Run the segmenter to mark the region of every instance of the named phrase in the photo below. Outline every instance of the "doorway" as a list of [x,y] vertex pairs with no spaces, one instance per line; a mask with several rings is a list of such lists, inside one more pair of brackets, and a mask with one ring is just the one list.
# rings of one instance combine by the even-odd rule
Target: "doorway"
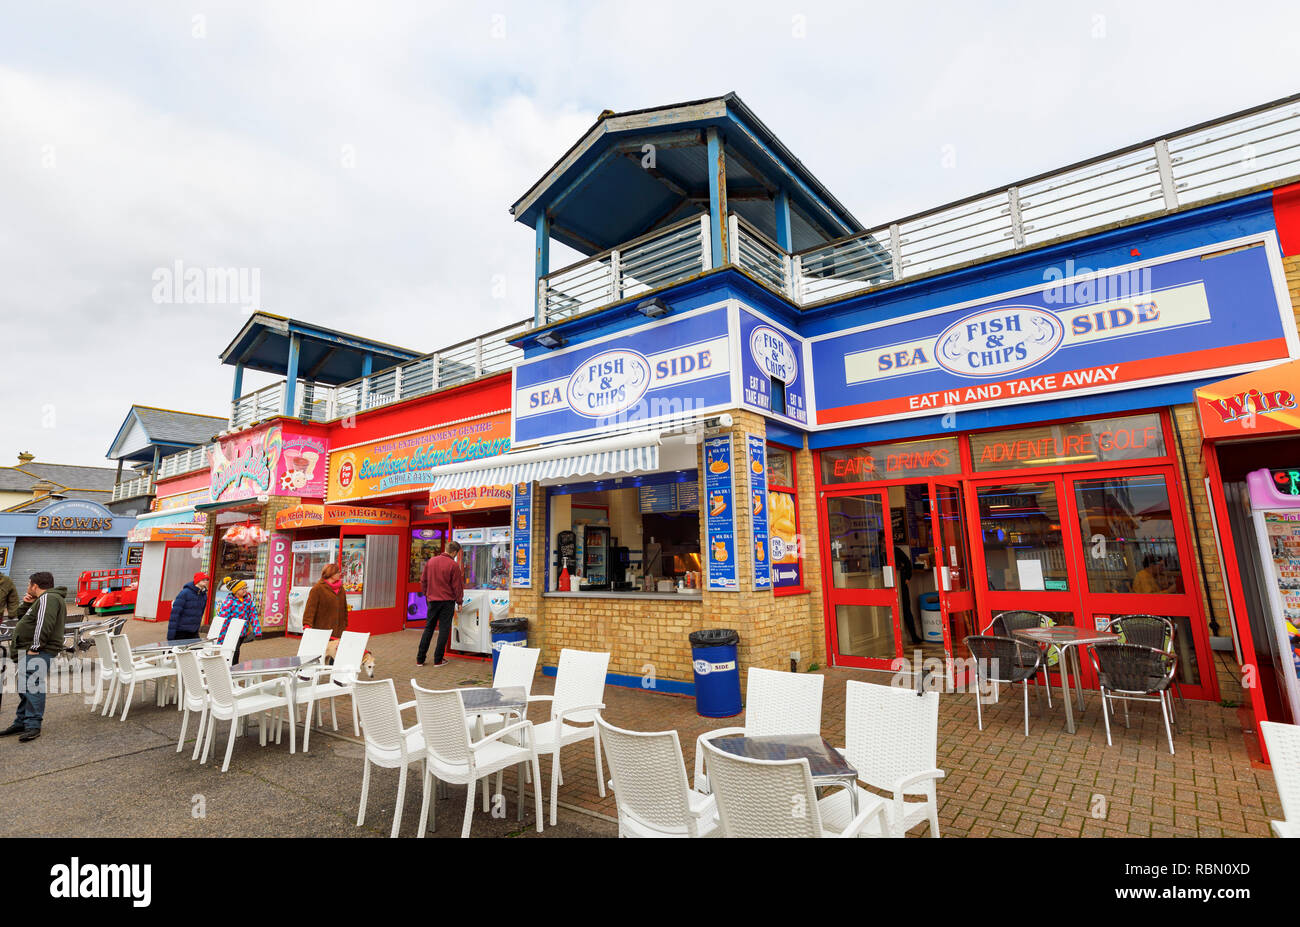
[[876,669],[897,669],[901,657],[914,669],[923,668],[928,660],[941,661],[947,673],[955,642],[975,631],[974,593],[969,572],[963,498],[957,483],[930,480],[877,484],[866,490],[823,492],[823,560],[831,566],[827,575],[827,629],[834,664]]

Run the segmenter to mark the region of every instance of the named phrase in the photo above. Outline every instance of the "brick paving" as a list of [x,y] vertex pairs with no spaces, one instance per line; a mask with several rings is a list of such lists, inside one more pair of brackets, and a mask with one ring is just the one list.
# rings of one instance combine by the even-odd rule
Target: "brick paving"
[[[1169,755],[1157,705],[1131,705],[1131,730],[1117,720],[1112,729],[1114,745],[1107,747],[1097,694],[1090,693],[1075,735],[1066,732],[1059,699],[1050,711],[1031,694],[1030,736],[1025,738],[1019,693],[985,709],[985,731],[977,730],[973,695],[947,694],[941,698],[938,765],[948,773],[938,791],[942,836],[1175,836],[1179,837],[1270,836],[1269,819],[1282,816],[1271,771],[1252,757],[1237,709],[1191,700],[1180,711],[1181,733],[1175,733],[1175,755]],[[698,717],[691,698],[610,686],[606,690],[606,718],[614,725],[635,730],[678,729],[689,773],[693,772],[695,739],[701,732],[743,722],[743,716],[721,721]],[[435,689],[490,682],[489,662],[454,658],[446,668],[417,667],[413,661],[420,632],[412,630],[371,638],[377,678],[393,677],[401,700],[411,699],[410,678]],[[564,784],[560,787],[561,821],[579,811],[611,822],[616,812],[613,797],[597,795],[594,754],[588,743],[564,749]],[[837,668],[824,670],[823,734],[836,744],[843,743],[845,683],[851,679],[887,683],[890,674]],[[243,646],[244,659],[295,652],[297,639],[273,638]],[[163,638],[165,625],[131,621],[127,629],[134,644]],[[339,698],[340,737],[352,739],[351,706]],[[533,692],[552,693],[554,678],[539,674]],[[545,720],[545,703],[533,706],[531,719]],[[543,759],[544,796],[549,794],[549,764]],[[355,802],[350,782],[345,797]]]

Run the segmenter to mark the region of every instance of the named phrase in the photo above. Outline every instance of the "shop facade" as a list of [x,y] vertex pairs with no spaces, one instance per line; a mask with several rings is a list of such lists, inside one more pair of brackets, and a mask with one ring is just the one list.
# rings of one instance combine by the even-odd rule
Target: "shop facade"
[[11,577],[20,591],[25,590],[27,577],[35,572],[48,571],[54,575],[56,585],[67,586],[70,593],[75,591],[79,577],[84,571],[136,566],[141,545],[127,540],[135,521],[134,517],[117,515],[93,500],[56,500],[34,513],[0,513],[0,571]]
[[498,461],[440,468],[435,492],[473,482],[514,485],[511,614],[528,618],[549,666],[563,647],[610,651],[612,681],[687,693],[693,687],[688,632],[704,627],[735,627],[743,664],[776,668],[830,664],[894,671],[932,657],[949,672],[967,654],[961,642],[1005,610],[1030,609],[1058,622],[1098,628],[1122,614],[1156,614],[1173,622],[1184,696],[1220,699],[1215,653],[1237,637],[1213,527],[1195,402],[1198,386],[1300,357],[1291,293],[1300,274],[1281,248],[1272,198],[1266,192],[801,310],[730,267],[660,292],[650,313],[628,303],[546,327],[545,338],[521,337],[525,356],[514,371],[512,451]]

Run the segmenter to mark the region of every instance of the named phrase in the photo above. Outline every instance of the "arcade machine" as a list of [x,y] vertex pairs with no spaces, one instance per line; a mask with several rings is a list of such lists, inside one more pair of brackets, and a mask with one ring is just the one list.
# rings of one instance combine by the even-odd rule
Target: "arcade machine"
[[449,647],[463,653],[491,655],[490,620],[508,616],[511,545],[511,530],[508,524],[499,527],[455,529],[452,536],[461,546],[461,555],[464,574],[464,597],[459,614],[453,623]]
[[312,587],[319,579],[325,565],[337,562],[339,551],[339,540],[335,538],[294,541],[291,546],[292,562],[291,584],[288,600],[288,633],[301,634],[303,630],[303,616],[308,596]]

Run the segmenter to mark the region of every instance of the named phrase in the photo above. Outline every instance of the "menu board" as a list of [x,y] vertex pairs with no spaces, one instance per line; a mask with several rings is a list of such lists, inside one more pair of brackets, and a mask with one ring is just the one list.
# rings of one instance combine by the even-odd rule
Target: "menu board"
[[688,511],[697,511],[699,507],[699,496],[698,483],[694,481],[687,483],[669,483],[639,487],[639,509],[642,514],[664,513]]
[[739,587],[737,578],[732,456],[730,435],[706,439],[704,443],[705,467],[707,562],[708,588],[712,590],[738,591]]
[[754,584],[755,589],[768,589],[771,584],[771,575],[768,526],[767,485],[765,462],[766,458],[765,439],[751,435],[747,437],[748,463],[748,473],[753,530]]
[[642,514],[673,512],[677,511],[677,496],[675,484],[662,484],[653,486],[644,486],[639,488],[639,507]]
[[513,588],[531,588],[531,528],[532,482],[523,482],[515,484],[513,496],[513,540],[512,575],[511,584]]

